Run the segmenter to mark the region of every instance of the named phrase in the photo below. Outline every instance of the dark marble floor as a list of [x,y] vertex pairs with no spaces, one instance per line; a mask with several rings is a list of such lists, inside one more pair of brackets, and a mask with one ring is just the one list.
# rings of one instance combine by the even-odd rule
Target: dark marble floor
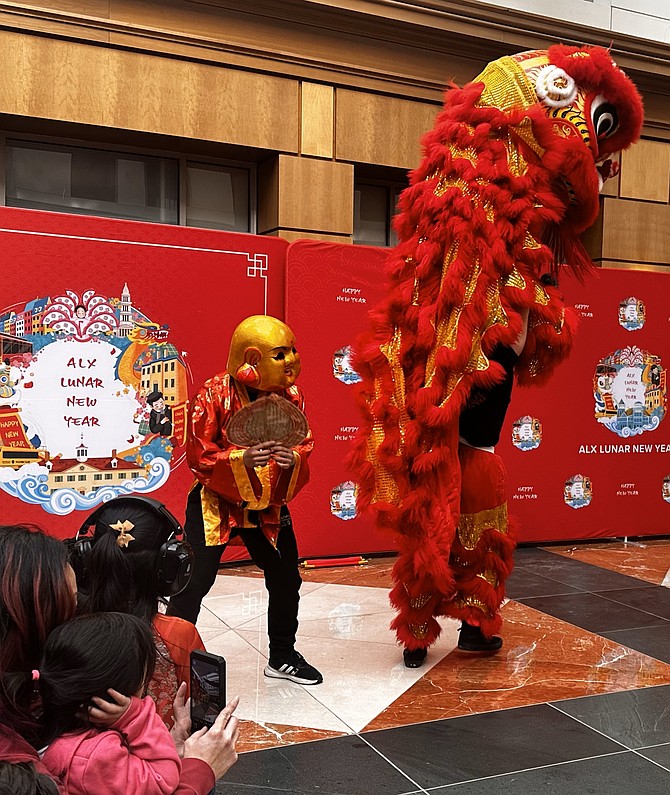
[[[307,728],[295,735],[297,743],[282,737],[275,742],[248,741],[244,748],[263,748],[246,752],[216,788],[220,795],[272,795],[278,793],[312,793],[322,795],[393,795],[422,793],[533,794],[657,795],[670,791],[670,590],[659,584],[668,577],[658,559],[670,560],[670,540],[647,545],[599,544],[591,548],[522,548],[517,551],[517,564],[508,586],[509,601],[504,608],[504,649],[495,656],[474,658],[451,649],[362,729],[321,739]],[[314,574],[313,581],[343,585],[387,588],[390,560],[381,560],[364,570],[327,569]],[[353,658],[350,687],[362,687]],[[382,663],[378,676],[394,676]]]

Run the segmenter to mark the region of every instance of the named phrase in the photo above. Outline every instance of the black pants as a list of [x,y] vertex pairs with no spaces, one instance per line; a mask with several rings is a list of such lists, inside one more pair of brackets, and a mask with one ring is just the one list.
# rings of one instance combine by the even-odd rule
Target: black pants
[[[280,529],[276,550],[258,527],[237,529],[254,563],[263,571],[268,595],[268,628],[270,659],[274,661],[285,659],[294,648],[298,623],[299,590],[302,582],[298,568],[298,551],[289,510],[282,506],[280,518]],[[197,486],[190,492],[187,504],[185,527],[186,536],[193,549],[194,556],[192,577],[185,590],[170,599],[167,613],[187,620],[195,624],[201,607],[202,600],[210,590],[216,578],[220,561],[225,545],[206,546],[200,495],[201,487]]]

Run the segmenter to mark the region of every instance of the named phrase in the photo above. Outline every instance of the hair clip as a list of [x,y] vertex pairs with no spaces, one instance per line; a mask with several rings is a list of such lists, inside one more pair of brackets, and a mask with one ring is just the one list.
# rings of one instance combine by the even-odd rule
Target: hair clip
[[110,528],[120,533],[116,540],[116,544],[120,547],[127,548],[130,541],[136,540],[129,531],[133,529],[135,525],[128,520],[123,521],[119,520],[114,524],[109,524]]

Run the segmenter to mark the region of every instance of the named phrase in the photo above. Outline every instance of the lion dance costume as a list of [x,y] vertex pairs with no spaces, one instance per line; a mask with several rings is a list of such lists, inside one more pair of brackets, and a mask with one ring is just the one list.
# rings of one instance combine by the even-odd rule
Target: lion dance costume
[[[424,158],[401,197],[396,227],[400,242],[389,257],[387,298],[372,314],[372,328],[357,345],[356,368],[363,379],[361,397],[364,419],[350,460],[359,480],[359,507],[374,506],[379,526],[394,533],[399,549],[391,600],[398,612],[392,626],[407,651],[426,649],[441,633],[436,615],[460,619],[489,640],[500,627],[505,581],[512,569],[515,536],[507,515],[502,462],[476,443],[459,444],[459,426],[475,395],[486,395],[514,373],[520,385],[542,384],[569,352],[576,320],[553,285],[562,266],[579,274],[593,266],[577,237],[597,219],[601,183],[615,172],[610,156],[639,138],[643,108],[636,88],[602,48],[555,46],[546,51],[527,52],[493,61],[473,83],[449,91],[433,130],[423,138]],[[511,367],[504,356],[525,331],[527,318],[527,340],[519,358]]]

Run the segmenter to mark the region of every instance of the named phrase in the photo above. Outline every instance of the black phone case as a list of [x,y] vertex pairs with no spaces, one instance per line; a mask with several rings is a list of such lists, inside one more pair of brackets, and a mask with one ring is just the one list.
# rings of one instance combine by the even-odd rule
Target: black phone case
[[[204,727],[211,727],[217,714],[226,706],[226,663],[223,657],[208,652],[192,651],[191,656],[190,674],[191,684],[191,715],[192,731],[196,731]],[[210,696],[205,701],[194,699],[194,673],[194,661],[203,663],[210,668],[212,673],[218,674],[218,691],[216,696]],[[214,706],[216,715],[210,719],[203,715],[202,703]]]

